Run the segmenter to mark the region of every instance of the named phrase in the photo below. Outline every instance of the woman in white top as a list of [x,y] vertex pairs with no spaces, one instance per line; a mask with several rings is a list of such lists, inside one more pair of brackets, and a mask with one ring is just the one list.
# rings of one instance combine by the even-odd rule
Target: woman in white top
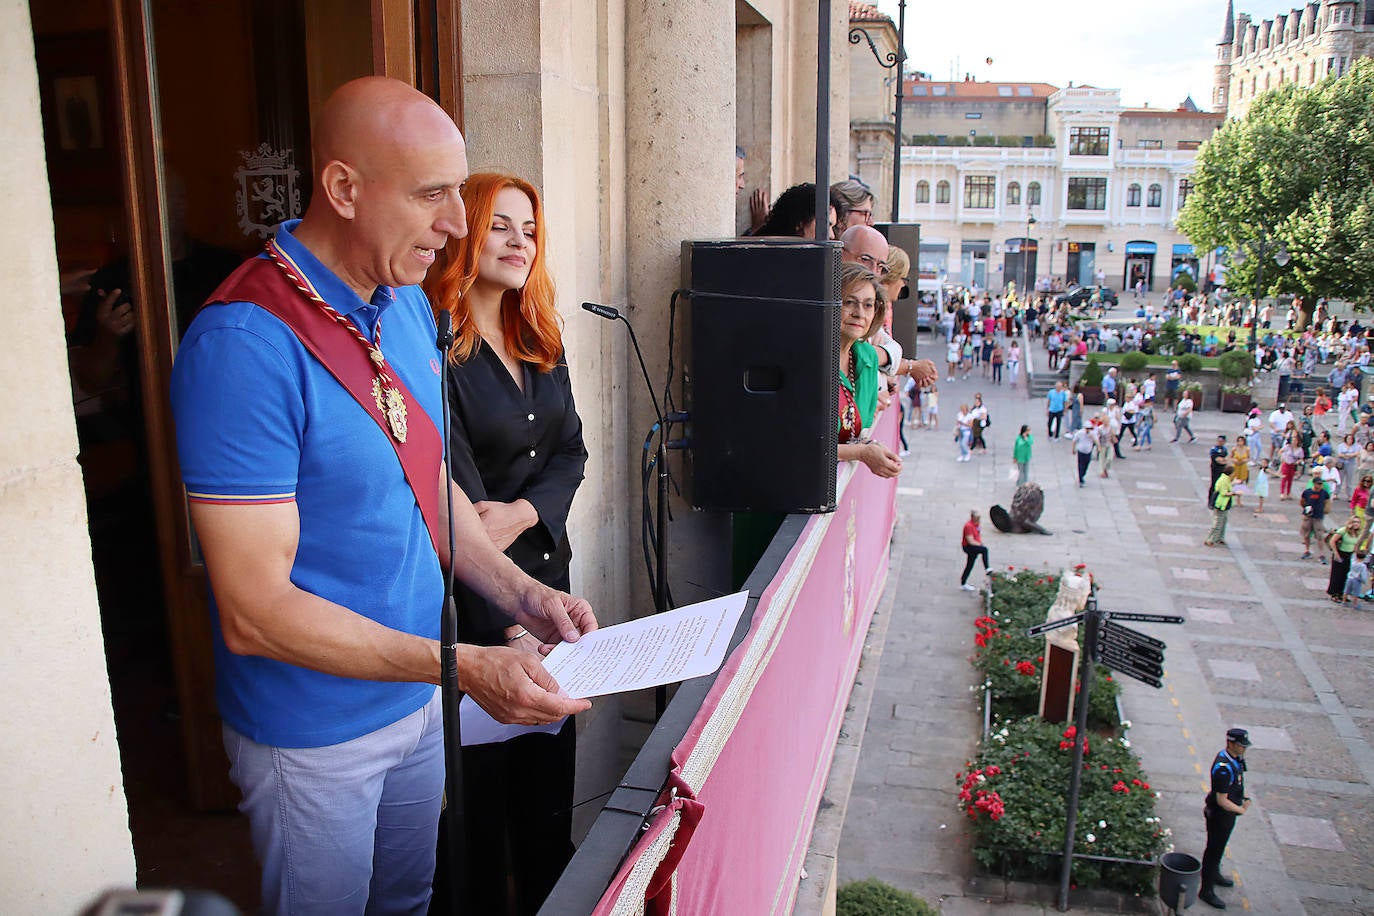
[[1359,399],[1359,393],[1352,382],[1347,382],[1338,396],[1337,400],[1338,420],[1337,432],[1343,434],[1353,426],[1354,419],[1353,414]]
[[974,416],[970,410],[969,404],[961,404],[956,418],[957,428],[955,438],[960,450],[960,456],[957,460],[961,462],[966,462],[970,460],[970,447],[972,439],[972,427],[974,420]]
[[1175,435],[1170,442],[1177,442],[1183,432],[1188,432],[1190,443],[1195,441],[1196,437],[1193,433],[1190,426],[1190,420],[1194,405],[1190,396],[1185,392],[1182,398],[1178,403],[1176,414],[1174,419]]
[[1356,461],[1360,452],[1353,433],[1348,433],[1334,449],[1335,466],[1341,473],[1340,491],[1343,496],[1348,490],[1348,482],[1352,479],[1359,479],[1355,476],[1356,468]]
[[1009,376],[1009,385],[1015,388],[1017,381],[1021,352],[1018,341],[1013,340],[1010,345],[1006,355],[1007,369]]

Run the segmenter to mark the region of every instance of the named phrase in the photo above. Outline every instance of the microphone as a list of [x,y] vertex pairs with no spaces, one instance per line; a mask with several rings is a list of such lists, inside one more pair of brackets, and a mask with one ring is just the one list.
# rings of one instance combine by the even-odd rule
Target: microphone
[[618,309],[613,307],[590,302],[583,302],[581,307],[585,310],[606,319],[614,320],[622,317]]
[[454,343],[454,335],[452,325],[452,314],[446,309],[440,312],[437,323],[436,347],[446,355]]
[[610,320],[621,320],[626,324],[632,344],[638,359],[646,386],[652,402],[659,425],[663,427],[664,419],[648,373],[646,365],[632,324],[616,308],[592,302],[582,302],[583,309],[600,317]]

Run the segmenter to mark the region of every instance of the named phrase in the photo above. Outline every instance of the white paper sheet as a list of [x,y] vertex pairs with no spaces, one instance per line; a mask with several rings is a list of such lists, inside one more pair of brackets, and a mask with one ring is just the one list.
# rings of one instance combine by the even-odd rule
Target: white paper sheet
[[567,717],[551,724],[539,726],[507,725],[498,722],[487,713],[465,694],[459,704],[461,743],[464,747],[503,742],[523,734],[534,733],[542,733],[555,734],[561,729]]
[[545,667],[557,681],[563,693],[572,698],[596,697],[673,683],[712,673],[720,667],[739,619],[747,603],[748,592],[741,592],[597,630],[572,643],[560,643],[544,660]]

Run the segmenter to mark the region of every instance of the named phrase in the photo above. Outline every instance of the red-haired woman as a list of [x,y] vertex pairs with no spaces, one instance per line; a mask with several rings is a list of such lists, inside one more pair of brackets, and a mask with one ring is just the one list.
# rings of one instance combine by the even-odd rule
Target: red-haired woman
[[[468,216],[469,236],[450,243],[425,287],[435,308],[451,312],[456,339],[450,376],[452,475],[476,507],[491,539],[527,574],[553,588],[568,591],[570,551],[565,525],[588,456],[572,394],[552,281],[546,266],[545,220],[538,192],[526,181],[500,174],[480,173],[470,176],[462,193]],[[505,742],[467,747],[464,752],[465,814],[469,834],[467,875],[472,892],[465,911],[477,913],[537,912],[571,856],[571,811],[574,781],[575,724],[570,718],[556,734],[526,733]],[[458,588],[462,637],[468,642],[538,650],[539,641],[476,592]]]

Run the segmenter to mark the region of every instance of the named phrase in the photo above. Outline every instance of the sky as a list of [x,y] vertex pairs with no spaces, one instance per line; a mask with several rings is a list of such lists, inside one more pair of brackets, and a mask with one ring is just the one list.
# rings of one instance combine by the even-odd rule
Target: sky
[[[1225,21],[1226,0],[1111,0],[1090,4],[1072,3],[1067,0],[979,0],[975,3],[908,0],[906,7],[908,69],[928,72],[936,80],[961,79],[966,72],[983,81],[1046,82],[1063,88],[1069,84],[1121,89],[1124,105],[1174,108],[1190,94],[1200,108],[1210,108],[1216,47]],[[1299,4],[1279,0],[1241,0],[1235,8],[1263,20]],[[898,0],[876,0],[879,9],[897,21]],[[1085,19],[1104,24],[1089,27]]]

